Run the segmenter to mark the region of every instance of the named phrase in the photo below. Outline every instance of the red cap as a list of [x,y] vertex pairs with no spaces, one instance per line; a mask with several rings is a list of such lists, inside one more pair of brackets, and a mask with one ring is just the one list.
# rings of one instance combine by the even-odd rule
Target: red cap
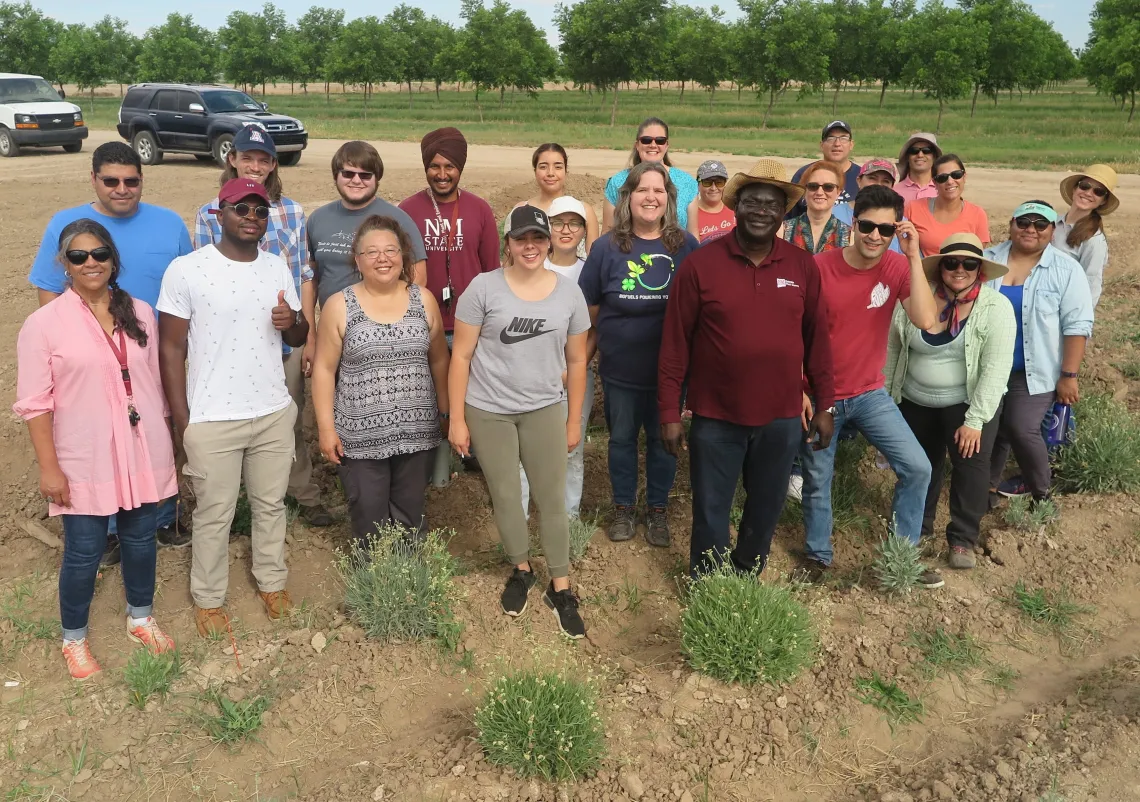
[[233,178],[226,182],[219,192],[218,198],[220,203],[234,203],[252,195],[260,198],[268,203],[269,199],[266,189],[263,185],[253,180],[240,178]]

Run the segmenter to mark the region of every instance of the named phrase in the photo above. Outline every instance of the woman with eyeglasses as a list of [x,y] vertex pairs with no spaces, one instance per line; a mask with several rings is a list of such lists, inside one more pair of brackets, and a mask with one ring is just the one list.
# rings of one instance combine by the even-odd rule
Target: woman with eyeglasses
[[[527,200],[517,203],[514,208],[524,205],[530,205],[551,214],[551,204],[558,198],[566,197],[566,179],[569,172],[569,162],[567,152],[559,143],[545,143],[538,146],[532,156],[532,166],[534,170],[538,194]],[[579,238],[578,254],[583,260],[599,234],[599,225],[593,208],[583,203],[585,227],[583,236]],[[505,234],[509,221],[509,215],[502,228]]]
[[687,215],[688,220],[687,227],[688,232],[697,238],[701,244],[723,236],[735,228],[736,220],[734,211],[723,203],[723,195],[728,176],[727,169],[720,161],[708,160],[699,165],[696,175],[699,186],[698,196],[690,203]]
[[108,518],[117,515],[128,638],[158,653],[174,649],[174,641],[159,628],[152,614],[155,588],[157,504],[177,491],[171,430],[159,372],[157,326],[153,308],[122,291],[117,283],[121,268],[118,252],[106,228],[91,219],[80,219],[65,226],[58,241],[58,258],[65,271],[67,288],[57,299],[33,312],[22,325],[17,344],[18,367],[17,400],[12,409],[26,421],[40,469],[40,493],[48,502],[49,514],[63,516],[64,552],[59,577],[60,609],[64,656],[71,676],[81,681],[100,671],[87,639],[89,613],[100,563],[108,537]]
[[906,201],[935,198],[937,194],[937,187],[933,179],[933,163],[942,156],[942,151],[938,146],[936,137],[933,133],[920,132],[910,136],[901,149],[897,164],[898,170],[898,180],[892,188]]
[[[1042,432],[1042,423],[1056,401],[1071,405],[1079,400],[1078,374],[1093,324],[1093,308],[1088,281],[1080,263],[1051,245],[1058,216],[1050,204],[1035,199],[1017,206],[1009,225],[1009,240],[985,251],[985,257],[1009,268],[1005,275],[988,283],[1003,294],[1013,305],[1017,328],[1011,372],[990,467],[990,492],[1010,496],[1031,494],[1033,504],[1049,497],[1051,476],[1048,450]],[[1011,448],[1021,471],[1021,479],[1008,485],[1000,482]]]
[[784,239],[813,254],[845,247],[851,243],[851,227],[834,215],[835,205],[844,184],[844,175],[838,166],[831,162],[820,160],[808,166],[802,173],[797,183],[805,189],[806,211],[784,222]]
[[937,253],[943,242],[951,235],[957,233],[971,233],[978,237],[984,246],[991,242],[988,219],[984,209],[964,199],[967,172],[961,159],[956,154],[945,154],[935,160],[932,169],[936,193],[935,197],[912,200],[905,205],[904,216],[911,220],[918,231],[920,248],[923,254],[930,255]]
[[1115,193],[1117,174],[1110,166],[1095,163],[1082,172],[1065,178],[1060,185],[1061,196],[1069,206],[1069,210],[1057,222],[1052,244],[1060,250],[1078,261],[1084,270],[1089,283],[1094,309],[1099,302],[1103,286],[1103,275],[1108,259],[1108,246],[1103,227],[1103,217],[1119,208],[1119,200]]
[[676,192],[675,213],[678,225],[684,232],[688,226],[688,209],[698,195],[698,184],[691,175],[673,166],[669,157],[669,128],[664,121],[654,116],[643,121],[638,129],[629,161],[629,168],[614,174],[605,184],[602,233],[607,232],[614,227],[614,215],[620,192],[632,168],[644,162],[664,164]]
[[414,283],[414,259],[411,239],[395,219],[377,215],[368,217],[355,234],[352,250],[360,281],[329,297],[322,306],[317,352],[313,367],[312,392],[321,453],[337,468],[348,502],[353,535],[363,547],[379,526],[392,522],[406,529],[412,539],[421,534],[424,517],[425,493],[434,461],[434,452],[448,428],[449,401],[447,387],[449,356],[441,315],[433,295]]
[[952,468],[949,500],[950,520],[946,531],[951,569],[975,568],[980,520],[988,509],[990,459],[998,427],[998,415],[1010,372],[1017,329],[1011,304],[986,282],[1005,275],[1007,268],[984,258],[982,244],[973,233],[951,234],[937,253],[921,261],[941,311],[934,325],[923,331],[912,324],[901,304],[894,309],[885,370],[886,386],[931,463],[932,474],[926,497],[921,536],[931,537],[942,486],[944,459],[949,452]]

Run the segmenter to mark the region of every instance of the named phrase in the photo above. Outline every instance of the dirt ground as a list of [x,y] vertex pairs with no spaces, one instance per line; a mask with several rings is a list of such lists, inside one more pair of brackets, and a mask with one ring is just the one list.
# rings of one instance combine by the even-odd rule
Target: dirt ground
[[[429,644],[378,646],[344,618],[332,559],[349,534],[346,524],[315,531],[294,522],[290,535],[290,590],[300,609],[291,622],[270,623],[255,600],[246,539],[232,542],[230,604],[241,667],[230,644],[195,638],[188,584],[189,550],[160,550],[156,615],[181,646],[187,671],[170,696],[138,710],[129,704],[122,669],[132,648],[122,629],[119,568],[103,573],[90,620],[93,648],[104,669],[101,679],[81,686],[69,681],[55,638],[38,638],[30,622],[56,619],[59,551],[28,535],[29,523],[59,533],[38,495],[34,456],[23,425],[10,411],[0,421],[0,723],[0,789],[8,800],[532,800],[750,800],[1053,802],[1140,800],[1140,500],[1125,496],[1062,497],[1063,520],[1055,531],[1028,534],[1005,528],[997,514],[987,517],[980,567],[967,575],[946,573],[945,589],[897,601],[879,595],[864,572],[890,506],[885,477],[868,454],[860,466],[872,522],[866,531],[837,534],[836,559],[843,579],[828,588],[797,589],[819,628],[821,655],[814,667],[785,688],[723,686],[688,670],[679,646],[678,572],[686,563],[690,517],[687,463],[681,462],[671,502],[672,548],[651,550],[642,539],[613,545],[599,532],[573,573],[590,638],[567,646],[544,609],[514,623],[498,613],[497,596],[504,578],[485,486],[478,474],[461,474],[449,488],[430,491],[429,520],[457,532],[450,549],[462,562],[460,619],[466,629],[456,655]],[[474,740],[473,712],[490,680],[508,666],[558,660],[598,676],[609,753],[601,773],[572,785],[548,786],[487,764]],[[25,278],[46,222],[56,209],[90,201],[89,152],[114,132],[94,132],[81,155],[51,151],[0,161],[0,286],[12,294],[13,314],[0,319],[0,380],[7,409],[15,398],[15,336],[37,297]],[[1121,177],[1122,208],[1108,220],[1112,255],[1097,330],[1136,325],[1140,274],[1140,175]],[[499,217],[534,189],[527,149],[472,147],[462,185],[489,200]],[[1032,197],[1058,202],[1058,173],[977,169],[970,172],[968,197],[986,207],[998,236],[1015,204]],[[213,744],[200,725],[204,689],[220,685],[232,700],[264,692],[273,700],[257,738],[234,750]],[[144,201],[174,208],[186,221],[216,191],[218,170],[187,156],[145,170]],[[1026,624],[1005,600],[1016,582],[1067,590],[1090,609],[1064,638]],[[986,646],[986,666],[930,677],[910,635],[936,627],[973,635]],[[925,700],[923,720],[891,729],[879,711],[855,699],[854,681],[875,671]],[[284,169],[285,192],[311,210],[335,198],[328,167],[336,142],[315,140],[297,167]],[[1097,334],[1081,386],[1107,389],[1136,409],[1140,385],[1113,366],[1131,346]],[[376,143],[387,165],[380,194],[396,202],[425,185],[416,144]],[[602,182],[625,163],[624,151],[572,151],[570,190],[600,209]],[[596,418],[586,450],[587,474],[583,510],[608,510],[604,430]],[[767,581],[780,581],[803,529],[781,524]],[[753,160],[722,154],[679,153],[674,162],[690,171],[713,154],[735,171]],[[317,464],[328,502],[345,514],[328,465]]]

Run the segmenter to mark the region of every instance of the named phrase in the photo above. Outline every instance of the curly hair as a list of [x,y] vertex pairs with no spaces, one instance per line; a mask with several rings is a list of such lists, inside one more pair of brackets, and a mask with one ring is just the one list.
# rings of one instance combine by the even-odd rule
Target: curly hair
[[662,176],[667,194],[666,207],[660,221],[662,242],[669,253],[676,253],[684,244],[684,232],[679,225],[677,214],[677,191],[669,176],[669,169],[659,162],[642,162],[631,169],[625,181],[619,190],[618,200],[614,212],[614,222],[611,237],[622,253],[630,253],[632,249],[633,231],[633,223],[631,207],[631,196],[638,187],[646,173],[654,172]]
[[356,264],[356,258],[360,242],[367,234],[377,231],[389,231],[396,237],[401,253],[401,268],[400,279],[410,284],[413,280],[413,273],[414,261],[411,241],[408,235],[394,218],[381,215],[372,215],[365,219],[358,228],[354,236],[350,261],[354,269],[360,274]]
[[119,252],[107,229],[99,222],[86,218],[82,218],[67,225],[60,234],[57,258],[68,277],[67,281],[69,285],[71,281],[66,254],[75,238],[80,235],[87,234],[93,236],[111,251],[112,271],[108,286],[110,290],[110,299],[109,308],[115,327],[137,342],[140,347],[146,347],[148,340],[147,332],[136,316],[133,298],[118,286],[117,280],[121,270],[121,260]]

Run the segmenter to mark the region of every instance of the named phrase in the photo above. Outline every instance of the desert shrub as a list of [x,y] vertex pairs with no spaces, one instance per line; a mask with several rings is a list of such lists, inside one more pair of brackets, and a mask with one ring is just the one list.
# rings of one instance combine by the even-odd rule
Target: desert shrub
[[575,517],[569,520],[569,555],[572,563],[578,563],[586,553],[590,541],[598,528],[599,515],[596,511],[593,516]]
[[498,677],[474,715],[479,741],[489,762],[513,767],[522,776],[539,776],[549,781],[567,780],[593,773],[598,767],[605,751],[604,729],[598,712],[595,691],[590,683],[552,671],[523,670]]
[[346,605],[352,617],[365,631],[369,637],[384,641],[438,638],[453,647],[459,633],[453,614],[454,590],[451,580],[457,570],[457,563],[447,549],[445,534],[436,529],[417,541],[407,529],[389,524],[381,527],[364,545],[354,541],[348,553],[339,553],[336,564],[344,588]]
[[1038,531],[1057,520],[1059,515],[1055,502],[1050,499],[1043,499],[1034,503],[1029,496],[1017,496],[1009,499],[1003,513],[1005,523],[1017,529],[1025,531]]
[[1129,412],[1125,406],[1106,394],[1094,394],[1085,397],[1074,408],[1074,415],[1077,425],[1070,444],[1060,449],[1056,458],[1056,484],[1063,491],[1101,493],[1121,492],[1130,493],[1140,490],[1140,419]]
[[760,583],[752,576],[739,574],[727,563],[701,576],[690,587],[682,617],[681,646],[691,665],[698,671],[726,682],[782,684],[790,680],[814,661],[816,653],[816,636],[809,612],[786,588]]
[[892,595],[906,594],[917,585],[924,570],[919,547],[903,537],[890,533],[876,547],[873,571],[881,590]]

